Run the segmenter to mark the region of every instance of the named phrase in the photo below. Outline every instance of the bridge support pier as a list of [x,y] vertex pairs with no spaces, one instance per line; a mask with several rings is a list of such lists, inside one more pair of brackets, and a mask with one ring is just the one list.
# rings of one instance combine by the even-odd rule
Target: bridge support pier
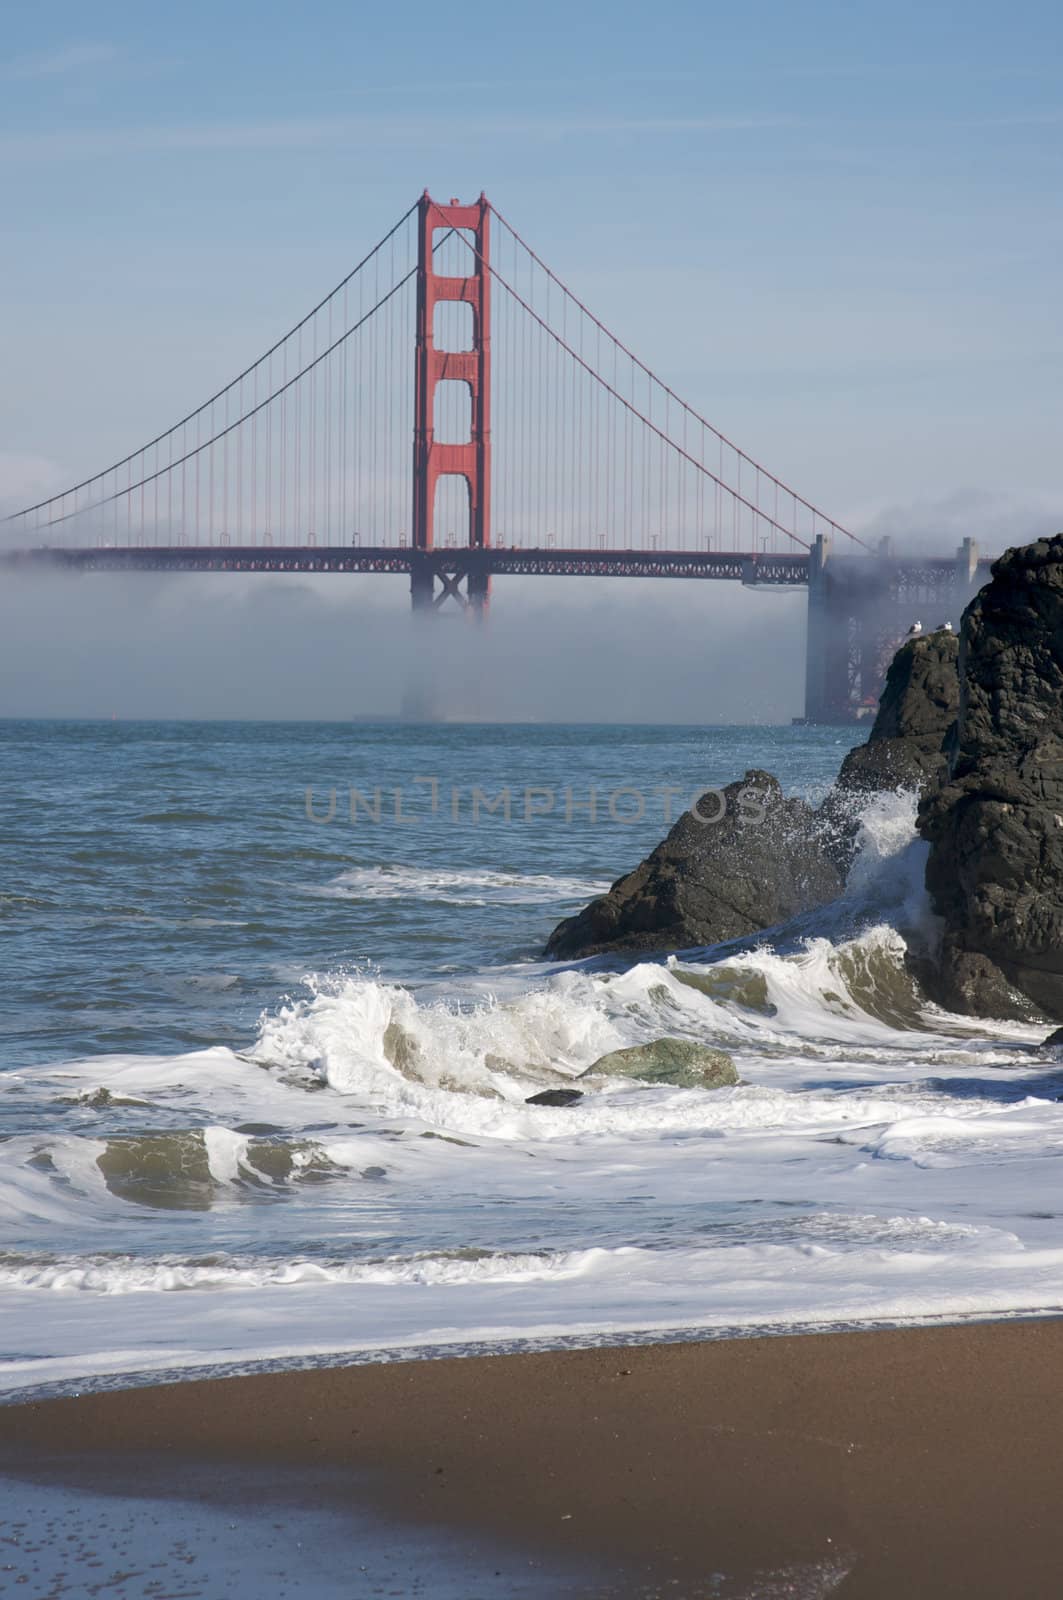
[[489,602],[491,578],[485,563],[471,564],[471,557],[455,559],[442,550],[413,552],[410,573],[410,587],[412,607],[415,612],[426,614],[439,610],[448,600],[453,600],[474,620],[484,620]]
[[431,562],[415,554],[411,568],[410,579],[411,602],[414,611],[423,613],[431,610],[434,604],[435,576]]
[[485,620],[489,603],[491,578],[487,572],[469,572],[466,581],[467,604],[474,620]]
[[963,610],[987,575],[974,539],[965,538],[955,557],[932,560],[895,558],[888,540],[882,541],[877,559],[866,561],[838,560],[827,538],[819,536],[810,551],[806,656],[805,722],[830,725],[851,724],[872,713],[892,656],[915,620],[930,632],[947,620],[957,629]]
[[853,720],[849,705],[849,622],[839,584],[834,581],[831,570],[832,544],[828,536],[818,535],[810,551],[806,651],[805,720],[812,723],[830,724]]
[[979,547],[975,540],[966,536],[956,554],[956,580],[957,592],[962,598],[962,605],[964,609],[980,585],[978,577],[979,567]]

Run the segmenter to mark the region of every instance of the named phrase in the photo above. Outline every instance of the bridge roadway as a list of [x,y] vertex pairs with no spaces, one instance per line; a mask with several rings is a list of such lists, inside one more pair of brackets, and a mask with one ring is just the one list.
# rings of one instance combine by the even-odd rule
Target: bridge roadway
[[[643,549],[610,550],[498,545],[484,549],[441,545],[425,553],[403,546],[179,544],[175,545],[117,544],[79,547],[43,546],[0,552],[0,564],[25,570],[52,567],[98,572],[154,571],[294,573],[411,574],[417,566],[448,577],[478,575],[623,577],[730,580],[755,585],[802,587],[809,585],[811,554]],[[902,564],[925,582],[941,583],[953,572],[952,558],[922,558]],[[875,569],[875,558],[847,558],[845,567]]]
[[735,580],[747,583],[805,587],[809,579],[808,554],[756,554],[716,551],[571,549],[497,545],[484,549],[442,545],[424,553],[409,546],[331,545],[99,545],[86,547],[43,546],[11,551],[1,558],[7,566],[25,569],[54,567],[98,572],[155,571],[292,573],[411,574],[416,568],[429,569],[437,576],[504,575],[689,578]]

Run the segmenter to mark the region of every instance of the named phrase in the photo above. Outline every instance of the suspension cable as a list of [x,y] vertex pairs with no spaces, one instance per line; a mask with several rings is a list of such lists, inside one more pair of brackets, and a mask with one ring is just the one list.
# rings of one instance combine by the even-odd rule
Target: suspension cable
[[[395,235],[417,208],[419,202],[415,202],[393,227],[327,295],[253,363],[199,406],[138,449],[134,449],[125,457],[62,491],[1,518],[0,522],[7,523],[20,519],[79,492],[132,462],[136,458],[169,438],[187,424],[200,418],[204,412],[255,371],[295,335],[361,271]],[[90,510],[114,497],[105,497],[79,509]],[[69,519],[64,516],[44,524],[50,526]],[[185,455],[173,464],[188,459]],[[146,483],[153,481],[150,477],[142,480]]]
[[[550,268],[492,203],[490,210],[536,264],[573,304],[652,382],[694,418],[703,427],[740,458],[777,485],[798,504],[831,528],[867,549],[872,549],[865,542],[786,484],[738,446],[667,385],[586,306]],[[610,387],[605,379],[600,379],[606,387]],[[743,504],[751,504],[738,495]]]
[[[543,319],[484,256],[471,241],[463,238],[462,242],[482,263],[492,276],[555,342],[575,362],[660,440],[707,478],[720,485],[736,504],[741,504],[759,520],[808,550],[810,545],[764,510],[733,489],[688,451],[678,444],[661,428],[603,377],[559,334]],[[825,514],[819,514],[824,522],[837,527]],[[652,377],[648,369],[642,368]]]

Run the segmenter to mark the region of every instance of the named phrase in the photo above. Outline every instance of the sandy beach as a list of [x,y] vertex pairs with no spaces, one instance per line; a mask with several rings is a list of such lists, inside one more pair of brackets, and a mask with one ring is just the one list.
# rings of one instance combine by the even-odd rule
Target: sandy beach
[[470,1551],[481,1541],[509,1551],[527,1583],[528,1559],[544,1562],[543,1588],[519,1593],[836,1596],[864,1600],[901,1596],[1056,1596],[1063,1567],[1062,1322],[1033,1321],[340,1367],[142,1388],[15,1405],[0,1410],[0,1463],[8,1474],[55,1486],[91,1482],[94,1492],[128,1494],[131,1472],[143,1477],[140,1492],[186,1494],[221,1468],[271,1470],[282,1491],[286,1474],[320,1508],[386,1520],[395,1546],[441,1528]]

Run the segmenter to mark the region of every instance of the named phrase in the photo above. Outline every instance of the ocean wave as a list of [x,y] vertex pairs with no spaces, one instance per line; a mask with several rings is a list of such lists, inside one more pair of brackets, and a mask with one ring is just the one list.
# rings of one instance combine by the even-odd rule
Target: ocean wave
[[0,1290],[86,1291],[106,1295],[197,1290],[282,1288],[309,1284],[455,1287],[480,1284],[503,1285],[553,1282],[574,1278],[592,1271],[609,1257],[638,1254],[629,1248],[612,1252],[593,1248],[578,1251],[505,1254],[456,1252],[367,1262],[342,1262],[304,1258],[279,1262],[220,1260],[141,1259],[131,1256],[78,1258],[53,1261],[25,1261],[0,1257]]
[[[310,1135],[301,1124],[306,1115],[298,1089],[280,1089],[270,1108],[277,1115],[301,1111],[296,1126],[227,1125],[23,1136],[6,1141],[0,1213],[45,1216],[81,1201],[103,1219],[114,1200],[161,1211],[205,1211],[232,1200],[267,1200],[328,1185],[434,1186],[484,1181],[497,1187],[503,1176],[493,1161],[515,1150],[534,1160],[601,1151],[601,1159],[612,1162],[631,1140],[657,1140],[657,1149],[642,1148],[633,1171],[678,1165],[675,1141],[714,1141],[828,1140],[863,1153],[928,1166],[1031,1159],[1063,1148],[1063,1119],[1057,1106],[1058,1073],[1045,1094],[1037,1074],[1024,1074],[1004,1098],[981,1080],[958,1095],[948,1080],[898,1082],[890,1068],[881,1068],[878,1082],[854,1079],[851,1066],[830,1084],[819,1075],[795,1077],[791,1063],[777,1069],[777,1083],[767,1062],[759,1069],[765,1081],[716,1091],[596,1079],[580,1104],[563,1108],[528,1106],[523,1100],[401,1087],[394,1092],[391,1117],[358,1125],[365,1112],[361,1097],[355,1097],[355,1120],[342,1111],[329,1127]],[[236,1061],[230,1091],[254,1087],[240,1080]],[[116,1115],[106,1102],[97,1113],[102,1123]],[[144,1112],[121,1111],[126,1123]],[[393,1109],[399,1099],[407,1106],[405,1116]]]
[[[430,999],[365,976],[308,977],[305,994],[264,1015],[250,1058],[288,1081],[323,1084],[370,1107],[445,1125],[485,1130],[498,1122],[499,1108],[456,1111],[455,1098],[520,1105],[524,1116],[546,1115],[523,1107],[527,1095],[545,1086],[572,1083],[611,1050],[674,1036],[728,1050],[753,1084],[762,1076],[759,1064],[782,1060],[879,1066],[911,1061],[914,1050],[940,1064],[970,1060],[1027,1065],[1036,1030],[1013,1027],[1000,1031],[929,1011],[905,967],[905,942],[895,929],[879,925],[836,947],[828,938],[810,938],[785,955],[768,945],[715,961],[692,958],[640,963],[621,973],[574,968],[545,975],[533,987],[506,999],[477,995],[474,1000]],[[556,1126],[577,1128],[598,1102],[604,1086],[593,1082],[594,1097],[564,1112]],[[704,1106],[725,1091],[690,1091]],[[651,1100],[643,1099],[649,1127]]]
[[362,900],[415,900],[444,904],[481,906],[489,904],[544,905],[580,900],[606,893],[610,882],[572,876],[483,870],[463,871],[411,867],[397,864],[354,867],[338,875],[330,883],[309,892],[325,896]]

